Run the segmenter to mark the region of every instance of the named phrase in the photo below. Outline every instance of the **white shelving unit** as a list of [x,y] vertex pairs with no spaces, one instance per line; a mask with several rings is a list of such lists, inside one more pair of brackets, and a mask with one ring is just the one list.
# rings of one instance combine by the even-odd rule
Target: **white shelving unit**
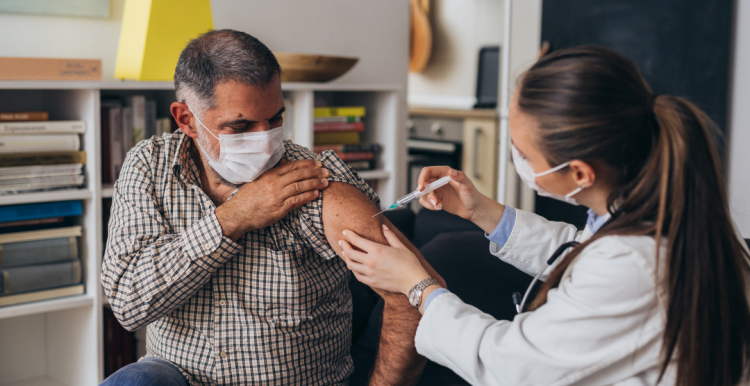
[[[103,331],[102,306],[105,302],[99,279],[104,246],[103,242],[102,199],[113,196],[112,185],[103,186],[101,179],[102,159],[100,145],[100,100],[105,97],[144,94],[157,101],[160,117],[174,99],[172,82],[113,81],[95,82],[0,81],[0,108],[5,111],[49,111],[50,120],[84,120],[88,129],[82,136],[82,149],[88,153],[85,171],[86,186],[82,189],[0,196],[0,206],[54,201],[81,200],[84,213],[75,221],[85,229],[79,247],[84,273],[85,294],[0,308],[0,386],[63,386],[96,385],[103,380]],[[382,143],[384,149],[379,158],[378,169],[359,173],[365,179],[378,181],[377,190],[384,202],[393,202],[402,193],[406,169],[406,134],[402,120],[405,107],[400,105],[405,99],[400,85],[349,85],[302,83],[283,83],[284,97],[292,100],[294,141],[306,147],[313,147],[313,108],[317,93],[326,93],[325,98],[339,105],[364,105],[367,109],[366,126],[363,141]]]

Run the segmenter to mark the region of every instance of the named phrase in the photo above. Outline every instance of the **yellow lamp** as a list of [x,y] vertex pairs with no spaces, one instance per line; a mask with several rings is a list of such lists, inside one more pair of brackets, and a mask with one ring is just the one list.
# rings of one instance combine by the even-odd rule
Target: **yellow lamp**
[[125,4],[115,72],[115,77],[125,79],[133,79],[141,81],[172,81],[176,64],[181,52],[190,40],[214,28],[209,0],[127,0]]

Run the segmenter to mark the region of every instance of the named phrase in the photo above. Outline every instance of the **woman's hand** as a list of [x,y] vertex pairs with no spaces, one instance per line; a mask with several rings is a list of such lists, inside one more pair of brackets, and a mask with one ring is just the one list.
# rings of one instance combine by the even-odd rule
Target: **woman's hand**
[[502,217],[504,206],[479,192],[470,179],[462,172],[446,166],[423,167],[418,180],[418,190],[423,190],[425,184],[433,182],[445,176],[451,176],[452,182],[420,198],[420,204],[430,210],[443,210],[473,222],[488,233],[492,233]]
[[363,238],[351,230],[347,230],[343,232],[345,240],[340,240],[339,244],[343,247],[343,256],[348,268],[353,272],[358,281],[371,287],[391,292],[400,293],[408,296],[408,292],[421,281],[430,277],[417,258],[398,238],[387,226],[383,225],[384,234],[390,246],[383,245]]

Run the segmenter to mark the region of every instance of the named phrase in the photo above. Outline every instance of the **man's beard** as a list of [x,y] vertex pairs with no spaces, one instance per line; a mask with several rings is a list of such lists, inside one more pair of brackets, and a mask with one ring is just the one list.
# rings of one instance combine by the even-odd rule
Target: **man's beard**
[[[215,150],[213,145],[210,141],[206,141],[202,131],[197,131],[197,138],[194,140],[201,142],[198,148],[199,152],[203,153],[201,156],[201,161],[203,162],[204,168],[207,172],[217,179],[218,179],[221,184],[235,188],[235,189],[240,187],[244,184],[235,184],[228,181],[217,172],[208,162],[209,161],[203,158],[209,156],[206,153],[210,154],[210,159],[218,159],[219,157],[220,149]],[[205,149],[205,154],[200,148]]]

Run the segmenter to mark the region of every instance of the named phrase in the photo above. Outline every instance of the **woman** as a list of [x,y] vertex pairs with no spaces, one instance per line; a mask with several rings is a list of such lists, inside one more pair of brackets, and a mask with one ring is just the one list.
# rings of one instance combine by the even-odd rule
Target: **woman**
[[[750,315],[747,292],[748,253],[735,232],[730,217],[718,158],[713,142],[715,127],[706,115],[686,100],[668,95],[654,95],[632,62],[608,48],[590,46],[561,50],[544,57],[523,75],[509,112],[514,164],[521,178],[540,194],[590,207],[588,224],[582,233],[569,224],[549,222],[533,214],[506,207],[480,194],[464,174],[444,166],[423,169],[419,186],[449,174],[454,182],[422,198],[421,204],[431,210],[445,210],[474,222],[489,234],[491,253],[533,276],[542,270],[544,283],[530,306],[511,321],[496,320],[433,284],[420,293],[419,309],[424,313],[415,339],[418,352],[450,368],[472,384],[505,384],[734,385],[745,379],[750,347]],[[411,288],[429,277],[414,256],[386,229],[390,247],[370,242],[346,230],[343,257],[359,281],[371,286],[394,292],[418,294]],[[547,269],[547,260],[561,244],[575,240],[581,242]]]

